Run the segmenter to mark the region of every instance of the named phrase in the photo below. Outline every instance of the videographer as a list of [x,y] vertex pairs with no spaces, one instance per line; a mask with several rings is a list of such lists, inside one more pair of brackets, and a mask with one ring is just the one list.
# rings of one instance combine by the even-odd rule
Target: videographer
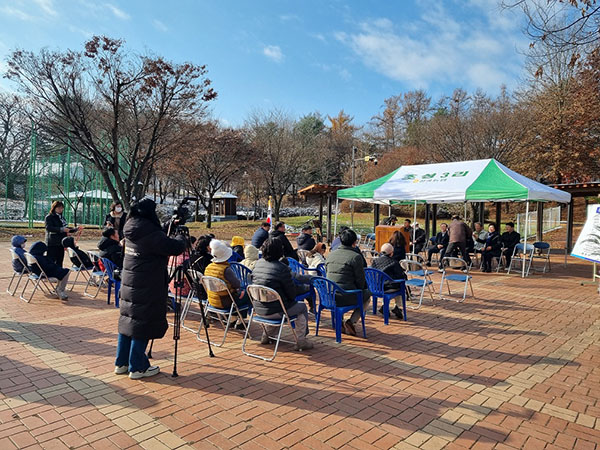
[[157,374],[160,370],[158,366],[151,366],[145,352],[149,339],[161,339],[166,333],[168,325],[166,320],[169,277],[167,271],[168,257],[181,254],[186,248],[185,238],[181,235],[172,240],[164,233],[157,215],[155,202],[149,199],[142,199],[131,207],[129,217],[124,228],[125,248],[120,295],[120,315],[118,329],[119,333],[115,366],[115,374],[124,374],[128,372],[131,379],[139,379]]

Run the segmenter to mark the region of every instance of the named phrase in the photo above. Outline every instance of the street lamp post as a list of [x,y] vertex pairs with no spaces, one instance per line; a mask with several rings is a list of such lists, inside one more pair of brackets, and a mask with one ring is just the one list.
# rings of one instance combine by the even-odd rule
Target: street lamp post
[[[351,176],[351,181],[353,188],[355,185],[355,170],[357,161],[372,162],[376,165],[378,164],[378,159],[377,161],[376,155],[368,155],[363,158],[356,158],[356,150],[357,150],[356,146],[352,146],[352,153]],[[350,210],[351,208],[351,228],[354,228],[354,201],[351,201]]]

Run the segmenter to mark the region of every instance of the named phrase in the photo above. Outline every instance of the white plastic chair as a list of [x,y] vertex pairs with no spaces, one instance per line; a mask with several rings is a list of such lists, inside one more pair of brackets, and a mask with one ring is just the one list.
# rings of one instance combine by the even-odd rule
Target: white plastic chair
[[525,248],[525,244],[520,243],[515,246],[508,269],[507,274],[510,274],[510,272],[513,268],[513,264],[519,264],[519,269],[515,268],[517,270],[522,270],[524,263],[525,265],[525,276],[528,276],[530,271],[533,258],[533,254],[536,248],[531,244],[527,244]]
[[[213,314],[224,327],[224,333],[222,341],[218,344],[212,344],[220,348],[225,342],[229,330],[232,323],[232,318],[240,318],[246,331],[248,327],[242,317],[241,312],[248,310],[248,306],[238,307],[236,301],[224,281],[215,277],[203,276],[201,282],[207,293],[210,291],[215,292],[226,292],[232,301],[230,308],[218,308],[206,303],[206,315]],[[204,317],[201,316],[199,327],[197,333],[197,339],[202,342],[207,342],[201,336],[202,327],[205,326]],[[224,318],[226,318],[226,322],[224,322]]]
[[[442,260],[443,271],[440,285],[439,298],[446,300],[453,300],[459,302],[465,302],[467,291],[467,287],[469,286],[471,290],[471,294],[473,298],[475,297],[471,280],[473,276],[469,275],[470,267],[463,259],[454,257],[444,257]],[[458,299],[452,298],[445,298],[442,293],[444,281],[446,281],[449,296],[453,295],[450,288],[450,281],[464,284],[464,288],[462,298]],[[455,270],[461,273],[446,273],[450,270]]]
[[[17,291],[23,276],[27,276],[31,273],[27,265],[26,261],[23,260],[15,250],[11,248],[9,251],[11,255],[11,260],[15,261],[17,260],[22,264],[23,268],[21,272],[13,271],[13,275],[10,281],[6,291],[8,293],[13,297]],[[16,285],[11,293],[11,287],[14,281],[18,277]]]
[[[409,305],[408,306],[413,309],[418,309],[421,307],[425,291],[426,288],[433,303],[434,301],[432,285],[433,283],[429,277],[428,273],[423,264],[413,260],[404,259],[400,261],[400,265],[410,279],[405,281],[405,287],[414,287],[420,290],[419,298],[417,306]],[[408,297],[412,302],[413,298],[412,295]]]
[[[195,311],[191,309],[192,304],[199,305],[201,300],[198,296],[198,288],[202,286],[202,282],[203,274],[196,270],[188,269],[188,273],[192,282],[190,291],[186,299],[182,309],[181,316],[181,325],[185,330],[190,331],[195,333],[197,331],[189,327],[185,326],[185,320],[188,314],[192,314],[201,316],[201,311]],[[202,300],[204,306],[206,304],[206,300]]]
[[[272,361],[276,356],[280,342],[298,345],[298,339],[294,325],[297,316],[290,316],[279,294],[274,290],[265,286],[255,285],[250,285],[248,288],[248,295],[253,306],[242,345],[242,352],[246,355],[267,361]],[[250,328],[253,322],[259,323],[266,334],[269,335],[269,327],[278,328],[277,337],[268,336],[275,341],[275,346],[273,355],[269,358],[246,351],[246,344],[247,340],[250,335]],[[278,302],[280,303],[282,310],[282,314],[280,319],[270,319],[259,316],[255,312],[256,308],[262,302]],[[281,337],[284,325],[290,326],[295,341],[281,339]]]
[[[60,298],[57,291],[59,279],[48,277],[39,263],[36,257],[26,252],[25,254],[26,260],[30,270],[27,280],[22,292],[20,298],[28,303],[30,302],[38,288],[39,287],[45,292],[51,295],[55,295]],[[35,283],[29,298],[24,297],[25,292],[30,280]],[[36,267],[40,270],[40,275],[35,274],[32,269],[32,267]]]

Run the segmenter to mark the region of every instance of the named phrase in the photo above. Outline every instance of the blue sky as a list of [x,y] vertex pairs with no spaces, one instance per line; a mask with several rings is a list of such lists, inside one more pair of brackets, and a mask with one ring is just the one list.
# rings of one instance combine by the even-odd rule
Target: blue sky
[[[162,0],[0,0],[0,69],[4,69],[6,55],[16,47],[35,50],[42,47],[81,49],[84,41],[94,34],[123,38],[130,49],[142,53],[150,51],[177,62],[189,61],[206,65],[219,96],[212,106],[214,116],[227,124],[241,125],[251,111],[279,108],[296,117],[316,111],[334,116],[341,108],[354,117],[356,124],[363,124],[379,111],[386,97],[422,87],[435,99],[459,87],[472,91],[479,88],[496,95],[502,84],[515,89],[523,75],[523,55],[529,43],[521,31],[522,19],[515,11],[502,11],[495,0],[294,0]],[[3,79],[0,88],[14,88]]]

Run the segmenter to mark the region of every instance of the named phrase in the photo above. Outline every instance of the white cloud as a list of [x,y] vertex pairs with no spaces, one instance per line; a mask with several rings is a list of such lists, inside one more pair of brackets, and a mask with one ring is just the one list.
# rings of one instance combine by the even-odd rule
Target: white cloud
[[283,61],[284,57],[280,47],[276,45],[268,45],[263,48],[263,54],[268,58],[278,63]]
[[[351,49],[364,65],[389,78],[406,83],[415,88],[426,88],[433,83],[450,83],[467,88],[481,88],[485,90],[497,90],[501,84],[509,84],[516,78],[514,61],[520,57],[514,49],[521,37],[517,29],[510,28],[499,19],[492,18],[503,13],[497,10],[493,14],[486,12],[477,16],[470,16],[466,19],[454,17],[439,2],[436,6],[424,5],[421,20],[413,20],[410,24],[394,23],[386,17],[361,22],[354,31],[334,32],[334,38]],[[473,6],[478,7],[478,0],[473,0]],[[496,26],[491,30],[493,19]]]
[[19,9],[15,7],[7,6],[2,6],[4,7],[0,7],[0,15],[12,16],[20,20],[27,21],[31,20],[34,18],[33,17],[20,9]]
[[279,18],[282,22],[296,21],[300,22],[301,20],[299,16],[295,14],[287,14],[285,15],[280,15]]
[[47,15],[55,17],[59,14],[57,12],[54,8],[53,1],[51,0],[33,0]]
[[152,22],[153,26],[159,31],[163,32],[167,32],[168,30],[168,28],[164,23],[157,19],[154,19]]
[[124,11],[116,6],[110,3],[106,3],[105,6],[113,13],[116,18],[123,20],[129,20],[130,18],[129,14],[128,14]]

